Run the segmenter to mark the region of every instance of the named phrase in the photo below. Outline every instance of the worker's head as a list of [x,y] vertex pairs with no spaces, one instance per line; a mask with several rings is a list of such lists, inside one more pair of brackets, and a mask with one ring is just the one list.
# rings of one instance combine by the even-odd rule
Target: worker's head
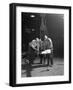
[[36,38],[36,41],[39,41],[39,38]]
[[47,35],[43,36],[46,38],[44,39],[48,39]]

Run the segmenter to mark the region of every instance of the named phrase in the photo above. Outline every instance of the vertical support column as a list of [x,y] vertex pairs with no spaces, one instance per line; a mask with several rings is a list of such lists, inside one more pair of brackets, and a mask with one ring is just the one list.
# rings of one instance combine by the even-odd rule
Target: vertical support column
[[45,16],[46,18],[46,14],[40,14],[41,19],[40,32],[40,38],[43,39],[45,34],[46,34],[47,30],[46,24],[46,20]]

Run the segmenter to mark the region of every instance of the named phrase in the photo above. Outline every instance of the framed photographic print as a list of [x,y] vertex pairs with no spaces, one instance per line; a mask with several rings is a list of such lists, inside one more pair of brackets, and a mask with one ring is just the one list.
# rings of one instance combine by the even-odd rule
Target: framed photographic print
[[71,7],[69,6],[59,6],[47,5],[27,4],[14,3],[10,4],[10,86],[24,86],[39,85],[58,84],[71,83]]

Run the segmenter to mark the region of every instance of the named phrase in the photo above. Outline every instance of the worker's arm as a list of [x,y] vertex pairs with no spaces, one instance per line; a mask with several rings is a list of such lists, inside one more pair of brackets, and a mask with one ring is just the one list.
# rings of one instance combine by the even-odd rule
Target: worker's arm
[[50,42],[50,47],[52,54],[53,52],[53,43],[51,39],[49,38],[48,38]]
[[34,44],[31,42],[30,41],[29,46],[33,48],[34,50],[39,51],[36,44]]

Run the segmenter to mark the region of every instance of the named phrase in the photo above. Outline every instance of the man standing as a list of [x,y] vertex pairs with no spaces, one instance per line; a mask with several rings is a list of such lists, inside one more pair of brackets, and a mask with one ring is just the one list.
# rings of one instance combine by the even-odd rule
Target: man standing
[[49,66],[49,62],[52,66],[53,64],[53,44],[51,38],[48,38],[45,34],[43,44],[43,51],[41,53],[41,57],[42,55],[41,60],[42,63],[42,56],[44,59],[44,64],[47,58],[47,63]]
[[50,65],[48,64],[53,65],[53,44],[51,38],[48,38],[45,34],[44,45],[44,49],[47,50],[46,53],[47,64]]

